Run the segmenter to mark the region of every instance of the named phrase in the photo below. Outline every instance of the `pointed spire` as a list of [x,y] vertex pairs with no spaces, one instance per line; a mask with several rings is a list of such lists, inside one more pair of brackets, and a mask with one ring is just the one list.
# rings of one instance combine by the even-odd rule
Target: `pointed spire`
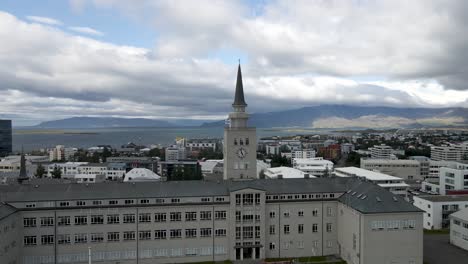
[[233,106],[247,106],[246,101],[245,103],[244,95],[243,86],[241,68],[240,64],[239,62],[237,77],[236,86],[235,97],[234,101]]
[[23,147],[22,148],[20,163],[20,171],[18,179],[19,182],[22,183],[22,181],[29,179],[26,171],[26,161],[25,159]]

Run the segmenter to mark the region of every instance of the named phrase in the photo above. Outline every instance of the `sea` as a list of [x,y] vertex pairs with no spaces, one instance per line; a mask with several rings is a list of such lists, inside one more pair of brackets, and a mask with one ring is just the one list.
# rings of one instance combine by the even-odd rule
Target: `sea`
[[[166,146],[174,143],[176,137],[184,137],[189,139],[198,138],[223,138],[224,127],[169,127],[165,128],[157,127],[140,127],[120,128],[97,128],[75,129],[51,129],[29,128],[13,128],[13,152],[19,152],[23,147],[25,151],[30,151],[53,147],[57,145],[64,145],[68,147],[87,148],[99,145],[109,145],[113,147],[119,147],[130,142],[141,145],[159,144]],[[257,139],[265,137],[276,136],[306,135],[323,134],[329,130],[306,128],[295,128],[257,128]]]

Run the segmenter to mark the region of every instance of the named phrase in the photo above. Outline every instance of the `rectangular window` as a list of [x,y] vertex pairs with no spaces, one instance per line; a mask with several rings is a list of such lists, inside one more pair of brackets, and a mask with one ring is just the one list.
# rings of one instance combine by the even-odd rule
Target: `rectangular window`
[[328,232],[332,232],[332,224],[331,223],[327,223],[326,226],[326,231]]
[[44,245],[53,245],[54,243],[54,235],[42,235],[41,238],[41,244]]
[[135,240],[136,236],[135,235],[135,231],[126,231],[124,232],[123,233],[123,240],[126,241],[131,241]]
[[216,229],[215,232],[215,236],[218,237],[225,237],[227,233],[226,229]]
[[149,213],[140,213],[139,216],[139,223],[150,223],[151,221],[151,214]]
[[91,224],[104,224],[104,216],[102,215],[91,215]]
[[283,212],[284,217],[286,218],[290,217],[290,212],[288,211],[284,211],[286,212]]
[[128,205],[129,204],[134,204],[134,200],[133,200],[128,199],[123,202]]
[[317,233],[318,231],[318,224],[313,224],[312,227],[312,231],[313,233]]
[[114,205],[118,204],[118,201],[116,200],[111,200],[107,203],[109,203],[109,205]]
[[188,238],[196,238],[197,236],[197,229],[185,229],[185,237]]
[[57,243],[60,244],[70,244],[71,242],[70,235],[68,234],[59,234],[57,237]]
[[241,203],[241,195],[240,194],[236,194],[235,197],[236,201],[236,205],[240,205]]
[[196,221],[197,219],[197,212],[186,212],[185,215],[185,221]]
[[58,225],[61,226],[66,226],[70,225],[70,216],[58,216]]
[[274,211],[270,211],[269,214],[270,218],[275,218],[276,214],[276,212]]
[[75,216],[74,220],[74,224],[77,225],[87,225],[87,216]]
[[61,207],[68,207],[70,205],[69,202],[60,202],[59,205]]
[[304,247],[304,241],[298,241],[298,247],[299,249],[303,249]]
[[24,246],[33,246],[37,245],[37,237],[35,236],[24,236],[23,242],[24,240]]
[[181,221],[182,217],[180,216],[182,215],[181,212],[171,212],[170,215],[170,221],[172,222],[177,221]]
[[250,193],[251,194],[243,194],[242,197],[242,201],[244,205],[252,205],[253,203],[254,198],[254,194]]
[[270,235],[274,235],[276,230],[275,229],[275,225],[270,225],[269,228],[269,233]]
[[242,231],[241,233],[241,227],[238,227],[237,225],[236,230],[236,239],[241,239],[241,235]]
[[301,217],[305,216],[304,215],[304,210],[300,209],[298,212],[298,216]]
[[245,239],[249,239],[253,238],[253,226],[244,226],[242,227],[243,237]]
[[171,203],[180,203],[180,199],[178,198],[172,198],[171,201]]
[[215,211],[215,220],[225,220],[226,218],[226,211]]
[[41,226],[44,227],[50,226],[54,226],[54,218],[52,217],[42,217],[40,218],[41,224]]
[[107,224],[119,224],[120,222],[120,215],[116,214],[111,214],[113,215],[107,215]]
[[110,242],[116,242],[120,241],[120,233],[118,232],[108,232],[107,235],[107,241]]
[[260,226],[255,226],[255,238],[260,238]]
[[298,232],[299,234],[303,234],[304,232],[304,225],[303,224],[299,224],[298,227]]
[[142,240],[151,240],[151,231],[147,230],[143,230],[145,231],[139,231],[139,239]]
[[86,202],[84,201],[76,201],[76,206],[85,206],[86,204]]
[[200,214],[200,220],[211,220],[211,211],[201,211]]
[[155,239],[157,240],[166,239],[166,230],[155,230]]
[[155,222],[166,222],[166,215],[168,214],[164,213],[155,213]]
[[24,227],[36,227],[36,218],[23,218],[23,223]]
[[212,229],[210,228],[201,228],[200,231],[200,236],[203,237],[211,237]]
[[330,207],[327,207],[327,216],[329,217],[333,216],[333,212],[332,209],[334,208]]
[[172,239],[181,238],[181,233],[182,233],[181,229],[171,229],[170,232],[170,238]]
[[289,234],[290,232],[290,226],[289,225],[285,225],[283,226],[284,234]]
[[149,200],[147,199],[141,199],[140,202],[140,204],[149,204]]
[[135,214],[124,214],[123,217],[123,223],[135,223],[135,218],[136,220]]
[[93,201],[92,204],[95,205],[102,205],[102,201],[96,200],[97,201]]
[[81,234],[75,234],[74,239],[74,243],[78,244],[83,243],[87,243],[87,234],[83,233],[79,233]]
[[312,213],[312,217],[313,215],[314,217],[318,216],[318,209],[313,209]]
[[164,203],[166,201],[164,199],[158,198],[159,199],[155,199],[155,203],[160,204]]
[[255,204],[260,204],[261,193],[260,195],[260,193],[256,193],[255,196]]
[[333,246],[333,241],[329,240],[327,242],[327,248],[332,248]]
[[104,240],[104,234],[102,233],[92,233],[91,232],[90,237],[91,242],[96,243],[103,242]]
[[271,250],[275,250],[275,243],[270,242],[269,245],[269,249]]

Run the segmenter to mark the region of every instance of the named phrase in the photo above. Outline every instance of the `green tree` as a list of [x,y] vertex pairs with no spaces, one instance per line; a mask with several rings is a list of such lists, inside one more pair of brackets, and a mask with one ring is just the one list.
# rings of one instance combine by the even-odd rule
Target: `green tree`
[[102,154],[102,161],[105,162],[106,162],[107,158],[112,156],[112,152],[106,147],[104,147]]
[[271,167],[278,167],[285,166],[290,167],[291,165],[291,163],[289,159],[280,155],[272,155],[271,158]]
[[46,170],[45,169],[42,165],[43,164],[39,164],[37,167],[35,174],[35,175],[37,178],[41,178],[46,174]]
[[62,171],[61,170],[58,166],[54,166],[54,168],[52,172],[51,171],[52,178],[60,179],[62,175]]

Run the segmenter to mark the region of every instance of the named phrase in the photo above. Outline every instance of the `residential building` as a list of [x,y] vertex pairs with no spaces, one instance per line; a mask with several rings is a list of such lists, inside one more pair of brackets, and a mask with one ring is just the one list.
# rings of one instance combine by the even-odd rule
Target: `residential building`
[[422,212],[411,204],[374,184],[353,179],[335,178],[260,180],[209,182],[200,181],[178,182],[111,183],[81,184],[44,184],[35,186],[31,184],[0,186],[2,206],[9,206],[9,218],[0,218],[0,226],[11,225],[15,221],[15,231],[2,238],[0,244],[17,246],[6,254],[0,255],[0,263],[53,263],[54,258],[60,263],[88,262],[88,247],[91,247],[91,261],[106,264],[118,262],[124,264],[174,263],[275,258],[338,255],[350,263],[372,264],[393,262],[422,264]]
[[183,172],[191,171],[192,173],[196,173],[199,171],[201,175],[201,167],[198,161],[194,160],[179,160],[177,161],[164,161],[160,162],[159,175],[163,177],[168,180],[172,180],[171,178],[177,169]]
[[70,147],[66,147],[63,145],[57,145],[56,147],[49,150],[49,161],[65,161],[72,160],[74,156],[78,151],[78,149],[76,148]]
[[393,176],[401,178],[405,180],[422,180],[423,178],[420,172],[420,163],[416,160],[408,160],[386,159],[371,159],[361,158],[360,167],[367,170],[376,171]]
[[0,120],[0,157],[9,155],[12,151],[12,124],[11,120]]
[[341,148],[339,144],[331,144],[324,147],[319,148],[318,153],[318,155],[328,160],[334,160],[340,157],[341,153]]
[[172,145],[174,146],[167,147],[165,150],[165,160],[168,161],[175,161],[187,159],[187,152],[185,147],[178,146],[176,145]]
[[450,221],[450,243],[456,246],[465,250],[468,250],[468,208],[466,208],[449,215]]
[[186,144],[186,148],[187,148],[191,151],[198,150],[202,150],[209,149],[213,151],[213,152],[216,151],[217,140],[211,139],[190,139]]
[[464,159],[464,155],[465,153],[464,149],[462,145],[452,144],[453,145],[443,146],[435,146],[431,147],[431,159],[437,161],[441,160],[448,161],[458,161]]
[[354,144],[350,143],[342,143],[341,146],[341,153],[344,154],[348,154],[354,151],[355,149],[355,148]]
[[468,191],[468,164],[460,163],[456,163],[449,166],[440,168],[439,176],[440,194],[444,195],[451,191],[463,190]]
[[279,155],[280,153],[280,147],[281,147],[280,145],[275,143],[276,144],[270,144],[266,145],[266,155]]
[[88,164],[88,162],[68,162],[64,163],[54,163],[48,164],[46,168],[48,177],[52,177],[52,173],[54,170],[54,168],[57,168],[61,170],[61,177],[67,179],[73,179],[75,175],[80,173],[79,169],[79,166]]
[[304,149],[302,150],[292,151],[291,154],[292,152],[291,158],[301,158],[299,159],[306,158],[304,159],[315,158],[316,156],[316,151],[313,149]]
[[237,75],[236,88],[234,101],[232,105],[234,111],[229,114],[229,125],[224,128],[224,142],[223,146],[224,166],[224,171],[223,175],[225,180],[232,179],[253,179],[258,178],[257,166],[256,137],[256,129],[252,127],[248,127],[248,120],[249,116],[246,110],[247,105],[244,98],[241,68],[239,64]]
[[468,195],[428,195],[424,196],[413,196],[414,202],[412,204],[424,211],[423,218],[423,227],[426,229],[436,229],[449,228],[450,224],[449,215],[460,210],[468,207]]
[[370,148],[369,149],[371,154],[371,158],[374,159],[388,159],[392,158],[392,153],[393,149],[389,146],[383,144],[381,145],[375,145],[374,147]]
[[378,172],[371,171],[355,167],[343,167],[341,168],[335,168],[334,175],[338,177],[355,177],[374,183],[396,195],[407,196],[407,192],[409,187],[409,185],[404,182],[403,179],[385,174]]
[[293,159],[292,162],[293,168],[300,170],[311,175],[319,177],[330,176],[333,170],[333,166],[334,166],[333,162],[324,159],[320,157],[319,158],[303,159]]
[[106,175],[102,174],[77,174],[75,175],[74,176],[74,180],[75,179],[77,183],[82,183],[86,184],[93,183],[97,183],[104,182],[106,179]]
[[124,163],[126,166],[127,170],[130,170],[134,168],[144,168],[154,171],[152,172],[157,172],[158,170],[158,164],[159,158],[144,157],[134,156],[126,157],[128,156],[121,156],[117,157],[108,157],[105,162],[112,163]]

